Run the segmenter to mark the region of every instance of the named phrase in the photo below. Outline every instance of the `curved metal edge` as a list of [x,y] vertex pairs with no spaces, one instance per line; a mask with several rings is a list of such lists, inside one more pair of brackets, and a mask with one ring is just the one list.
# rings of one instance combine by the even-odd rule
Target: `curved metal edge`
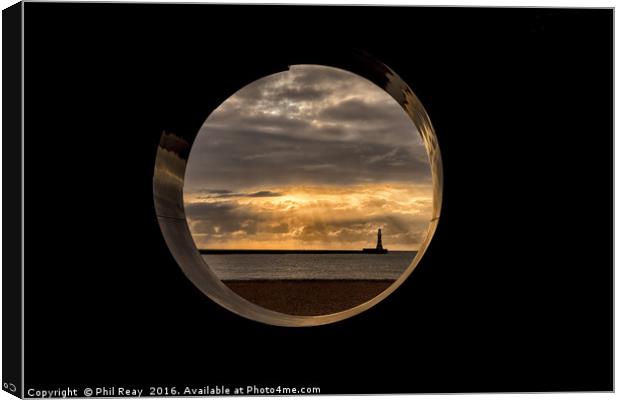
[[[164,238],[173,256],[186,276],[207,296],[218,304],[232,312],[248,319],[272,325],[288,327],[299,327],[323,325],[343,320],[365,311],[382,301],[399,287],[411,274],[425,253],[438,225],[441,210],[443,187],[443,170],[437,138],[427,113],[422,104],[407,84],[393,71],[387,66],[366,54],[358,53],[357,57],[360,68],[354,72],[376,84],[388,93],[400,104],[416,126],[422,138],[428,155],[431,168],[433,191],[433,213],[426,232],[425,238],[411,264],[397,280],[384,291],[372,299],[353,308],[329,315],[311,316],[298,316],[281,313],[261,307],[238,295],[224,284],[211,269],[199,252],[191,235],[185,214],[183,202],[183,188],[186,165],[191,147],[187,141],[173,134],[164,132],[161,137],[157,152],[153,180],[153,190],[156,214]],[[340,68],[337,64],[332,67]]]
[[304,318],[276,312],[259,306],[238,295],[226,286],[211,269],[200,254],[191,235],[184,210],[183,199],[183,187],[188,151],[190,147],[187,141],[173,134],[164,132],[159,143],[155,165],[153,181],[154,201],[158,222],[164,238],[175,260],[189,280],[212,300],[227,309],[241,316],[262,322],[285,326],[302,326],[306,325]]

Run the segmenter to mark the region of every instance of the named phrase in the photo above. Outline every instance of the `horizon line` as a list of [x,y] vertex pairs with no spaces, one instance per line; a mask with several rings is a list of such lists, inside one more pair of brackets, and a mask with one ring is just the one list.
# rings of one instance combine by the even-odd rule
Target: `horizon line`
[[[375,250],[375,248],[351,249],[273,249],[218,249],[210,248],[208,249],[197,249],[202,254],[227,254],[237,253],[241,254],[262,253],[272,253],[276,254],[293,253],[315,253],[313,254],[323,253],[327,254],[331,253],[350,254],[371,254],[364,250]],[[401,249],[395,250],[383,249],[387,252],[415,252],[420,251],[417,249]]]

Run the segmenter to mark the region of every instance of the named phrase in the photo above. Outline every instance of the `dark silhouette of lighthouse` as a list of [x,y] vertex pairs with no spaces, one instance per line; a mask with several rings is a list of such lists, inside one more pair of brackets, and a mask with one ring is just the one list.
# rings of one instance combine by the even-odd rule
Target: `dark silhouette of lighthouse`
[[379,228],[378,231],[377,242],[376,249],[379,250],[383,250],[382,241],[382,237],[381,228]]
[[388,249],[383,248],[382,241],[382,232],[380,228],[378,229],[377,238],[377,243],[375,248],[365,248],[363,249],[363,253],[381,254],[385,254],[388,253]]

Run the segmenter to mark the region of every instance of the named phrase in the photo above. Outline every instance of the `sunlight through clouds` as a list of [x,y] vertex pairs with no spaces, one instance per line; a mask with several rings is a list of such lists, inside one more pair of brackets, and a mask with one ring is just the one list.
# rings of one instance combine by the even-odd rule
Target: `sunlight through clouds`
[[371,82],[351,73],[331,67],[304,65],[291,67],[289,71],[268,76],[244,87],[227,100],[207,119],[193,145],[186,173],[184,199],[191,232],[199,248],[254,249],[358,249],[374,245],[377,228],[383,228],[383,242],[392,250],[416,250],[423,239],[432,213],[432,187],[429,163],[422,141],[414,125],[395,100]]

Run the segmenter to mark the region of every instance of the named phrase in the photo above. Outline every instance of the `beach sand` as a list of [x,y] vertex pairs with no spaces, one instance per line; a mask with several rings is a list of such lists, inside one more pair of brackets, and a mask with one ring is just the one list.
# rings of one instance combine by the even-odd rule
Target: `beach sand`
[[272,310],[294,315],[304,315],[308,316],[330,314],[352,308],[373,298],[390,286],[395,281],[391,280],[253,280],[251,281],[224,281],[224,283],[239,295],[256,304]]

